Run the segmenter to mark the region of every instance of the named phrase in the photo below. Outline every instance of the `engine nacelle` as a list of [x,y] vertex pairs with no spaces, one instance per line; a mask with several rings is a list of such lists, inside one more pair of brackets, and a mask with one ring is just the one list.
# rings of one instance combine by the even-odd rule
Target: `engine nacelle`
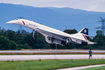
[[53,37],[47,36],[45,36],[46,43],[47,42],[53,44],[53,43],[62,45],[66,45],[66,41],[60,40]]

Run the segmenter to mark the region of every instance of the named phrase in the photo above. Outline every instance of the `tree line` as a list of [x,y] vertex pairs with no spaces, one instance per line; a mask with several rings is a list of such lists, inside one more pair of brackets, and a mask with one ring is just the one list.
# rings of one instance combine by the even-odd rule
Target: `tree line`
[[[13,50],[28,49],[55,49],[55,45],[52,46],[46,42],[44,36],[43,36],[37,32],[35,35],[35,39],[33,39],[32,34],[33,33],[30,33],[24,30],[23,29],[21,33],[20,31],[7,30],[0,28],[0,50]],[[57,49],[105,49],[105,36],[102,36],[104,35],[98,33],[95,37],[92,37],[94,38],[89,40],[93,41],[98,43],[94,45],[82,45],[71,43],[70,42],[68,47],[66,47],[61,45],[57,45]],[[78,33],[77,32],[77,30],[73,29],[71,29],[73,30],[67,29],[63,31],[70,34]]]

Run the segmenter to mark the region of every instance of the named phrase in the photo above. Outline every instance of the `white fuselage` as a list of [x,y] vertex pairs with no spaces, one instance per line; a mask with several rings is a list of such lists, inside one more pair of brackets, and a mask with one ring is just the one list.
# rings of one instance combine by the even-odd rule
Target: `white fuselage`
[[[78,32],[79,33],[73,34],[68,34],[66,33],[53,28],[48,27],[38,23],[31,21],[23,19],[16,19],[18,20],[13,20],[6,23],[8,23],[21,25],[25,27],[29,28],[35,31],[37,31],[43,35],[46,36],[51,36],[52,35],[53,36],[54,34],[54,37],[60,40],[60,39],[63,40],[63,39],[58,36],[68,37],[66,38],[71,38],[72,40],[76,40],[75,43],[77,40],[81,41],[79,40],[86,42],[88,41],[86,38],[85,39],[83,34]],[[49,35],[46,33],[51,33]]]

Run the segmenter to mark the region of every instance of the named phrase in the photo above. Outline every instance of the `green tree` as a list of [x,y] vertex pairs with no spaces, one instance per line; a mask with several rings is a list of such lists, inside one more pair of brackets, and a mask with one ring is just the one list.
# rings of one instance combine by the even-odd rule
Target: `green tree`
[[10,42],[10,49],[12,50],[16,50],[18,46],[19,45],[14,42],[15,41],[10,40],[9,44]]
[[24,44],[20,44],[18,45],[18,49],[31,49],[31,47],[26,43]]
[[67,29],[63,31],[69,34],[73,34],[77,33],[77,30],[74,29],[70,30],[71,29]]
[[101,45],[105,45],[105,36],[101,35],[96,35],[93,40],[94,41],[98,43],[98,45],[103,46]]
[[98,30],[96,31],[97,35],[102,35],[102,31],[100,30]]
[[16,32],[11,30],[7,30],[6,32],[5,30],[6,36],[6,38],[7,36],[9,40],[15,41],[16,39]]
[[93,45],[93,48],[96,49],[105,49],[105,36],[100,34],[97,34],[93,39],[93,41],[97,43],[97,45]]
[[6,30],[3,28],[2,30],[0,26],[0,35],[5,36],[6,34]]
[[7,37],[1,36],[0,37],[0,50],[9,50],[10,49],[9,44],[9,39]]
[[84,46],[84,49],[92,49],[92,46],[90,45],[86,45],[88,46]]

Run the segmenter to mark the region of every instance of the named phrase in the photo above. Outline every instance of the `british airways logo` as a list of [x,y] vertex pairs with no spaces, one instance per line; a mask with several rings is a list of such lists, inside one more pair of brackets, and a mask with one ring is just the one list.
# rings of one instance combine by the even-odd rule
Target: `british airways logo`
[[22,21],[24,25],[26,24],[24,23],[26,22]]
[[88,29],[86,28],[84,28],[82,32],[81,30],[81,33],[88,35]]
[[84,33],[86,33],[87,32],[85,28]]

